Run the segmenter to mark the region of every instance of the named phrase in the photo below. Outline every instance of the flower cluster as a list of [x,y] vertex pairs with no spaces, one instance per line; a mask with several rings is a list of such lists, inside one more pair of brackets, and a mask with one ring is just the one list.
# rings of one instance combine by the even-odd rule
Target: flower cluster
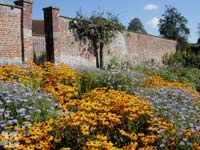
[[[148,88],[137,88],[134,92],[134,94],[141,98],[143,98],[149,101],[154,110],[157,115],[162,116],[168,120],[175,125],[171,130],[172,131],[176,131],[176,132],[170,135],[167,131],[168,136],[161,137],[166,140],[163,141],[169,142],[171,138],[175,140],[174,143],[179,144],[181,144],[185,146],[191,147],[192,143],[195,143],[200,137],[199,130],[200,132],[199,119],[200,105],[199,101],[199,97],[194,97],[191,93],[181,89],[175,88],[169,88],[165,87],[155,88],[152,87]],[[157,131],[161,133],[162,129],[161,131]]]
[[47,62],[46,62],[43,67],[44,73],[43,77],[42,88],[46,91],[54,95],[58,101],[61,105],[68,101],[71,98],[77,97],[78,95],[77,79],[78,80],[80,79],[80,75],[75,71],[68,67],[68,65],[62,64],[60,64],[56,66],[54,64]]
[[[83,82],[80,81],[87,76],[78,73],[64,64],[55,65],[48,62],[42,66],[38,66],[32,63],[27,64],[22,67],[8,65],[0,67],[0,148],[11,149],[59,149],[64,150],[77,149],[81,149],[85,150],[90,149],[120,150],[137,149],[141,150],[172,149],[191,149],[198,150],[200,146],[199,143],[200,133],[199,118],[200,116],[199,93],[191,88],[181,83],[175,82],[168,82],[157,76],[153,76],[144,81],[143,88],[141,85],[142,80],[145,76],[140,77],[139,74],[126,70],[125,76],[123,76],[123,68],[116,69],[111,67],[109,71],[102,74],[102,79],[106,79],[106,81],[99,81],[86,84],[93,88],[83,87],[82,83],[90,82],[89,78]],[[113,90],[113,89],[124,90],[132,94],[128,94],[125,92]],[[103,84],[108,88],[102,88]],[[80,91],[83,88],[86,90]]]
[[[96,89],[88,93],[84,94],[82,100],[70,100],[66,105],[69,111],[66,115],[57,119],[51,119],[47,122],[39,123],[33,126],[28,128],[27,134],[20,133],[16,135],[18,143],[17,149],[21,149],[25,147],[32,148],[41,147],[48,149],[52,148],[59,149],[65,147],[76,149],[106,149],[127,148],[133,146],[142,148],[146,148],[152,146],[156,147],[156,143],[157,143],[155,135],[152,135],[148,129],[150,126],[149,122],[152,114],[152,111],[150,106],[146,101],[125,93],[104,88],[99,88],[101,89]],[[16,143],[16,141],[12,140],[11,143]],[[9,144],[13,146],[15,144]]]
[[160,87],[165,86],[169,87],[173,87],[181,89],[189,92],[195,95],[199,95],[199,92],[198,92],[185,84],[178,82],[170,82],[165,80],[158,76],[151,76],[146,80],[145,80],[143,84],[145,85],[143,86],[147,86]]
[[50,118],[54,116],[56,116],[57,106],[58,104],[53,101],[53,97],[49,94],[36,90],[31,89],[31,87],[25,87],[19,83],[6,83],[0,82],[0,132],[5,131],[9,128],[13,127],[16,125],[18,125],[25,128],[24,121],[29,121],[31,124],[35,122],[48,120]]
[[0,66],[0,80],[6,82],[15,82],[26,83],[28,82],[28,78],[27,73],[25,69],[18,66],[10,65],[6,65],[4,66]]

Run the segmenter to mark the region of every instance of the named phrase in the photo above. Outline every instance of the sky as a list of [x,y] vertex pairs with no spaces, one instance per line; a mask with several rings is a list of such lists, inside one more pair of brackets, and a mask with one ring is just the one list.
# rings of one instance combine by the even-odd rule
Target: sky
[[[169,5],[176,8],[188,21],[187,26],[190,30],[190,34],[188,38],[190,43],[196,43],[198,38],[197,30],[198,24],[200,21],[200,13],[199,8],[200,4],[200,0],[34,0],[33,7],[33,19],[43,19],[43,13],[42,9],[46,7],[51,6],[60,8],[60,15],[72,18],[76,16],[76,12],[81,9],[85,15],[90,16],[93,10],[100,11],[110,12],[118,17],[121,23],[127,27],[132,18],[139,18],[142,22],[146,30],[149,34],[159,36],[159,32],[157,26],[159,18],[162,18],[162,14],[166,11],[165,5]],[[14,0],[0,0],[6,3],[12,3]]]

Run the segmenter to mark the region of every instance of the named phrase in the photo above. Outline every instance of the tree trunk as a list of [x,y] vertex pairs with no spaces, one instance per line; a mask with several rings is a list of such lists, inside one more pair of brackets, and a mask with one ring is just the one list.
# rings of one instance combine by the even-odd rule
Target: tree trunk
[[96,67],[99,68],[100,68],[99,61],[98,49],[95,49],[96,62]]
[[104,65],[103,56],[103,52],[104,44],[102,43],[100,43],[100,53],[99,51],[100,55],[100,69],[103,69]]
[[93,39],[92,42],[93,44],[93,48],[96,59],[96,67],[99,68],[100,68],[99,61],[98,48],[97,43],[95,39]]

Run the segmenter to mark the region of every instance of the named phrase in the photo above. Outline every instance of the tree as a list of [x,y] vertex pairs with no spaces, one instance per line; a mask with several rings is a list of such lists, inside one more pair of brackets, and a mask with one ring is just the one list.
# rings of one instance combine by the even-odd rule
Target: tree
[[190,32],[188,27],[186,26],[187,22],[187,19],[178,12],[176,8],[170,6],[166,6],[166,10],[164,14],[161,16],[163,16],[163,20],[162,17],[159,21],[159,31],[160,33],[163,37],[175,40],[177,40],[179,44],[179,49],[183,50],[187,49],[188,44],[187,41],[188,36]]
[[200,37],[197,42],[199,45],[200,43]]
[[139,18],[135,18],[131,20],[129,24],[128,29],[130,31],[134,31],[135,32],[147,34],[146,30],[145,30],[143,25]]
[[200,44],[200,22],[198,25],[198,38],[199,36],[197,43]]
[[[96,56],[96,67],[101,69],[104,67],[103,56],[103,52],[104,46],[112,41],[112,40],[115,36],[117,32],[121,32],[124,28],[124,26],[119,22],[118,18],[114,16],[110,13],[100,13],[94,13],[88,18],[84,16],[83,16],[81,12],[78,12],[76,17],[70,21],[70,28],[73,29],[73,30],[75,34],[78,38],[79,40],[83,40],[86,38],[91,41],[94,52],[95,58]],[[99,54],[98,52],[99,49]]]

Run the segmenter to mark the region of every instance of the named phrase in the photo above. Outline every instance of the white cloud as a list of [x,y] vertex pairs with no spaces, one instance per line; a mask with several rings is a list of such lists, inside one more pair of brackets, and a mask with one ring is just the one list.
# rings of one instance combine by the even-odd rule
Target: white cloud
[[158,5],[152,4],[148,4],[143,8],[146,10],[156,10],[160,7]]
[[158,26],[159,22],[159,18],[155,17],[154,17],[149,21],[146,23],[152,27],[150,28],[156,29]]

